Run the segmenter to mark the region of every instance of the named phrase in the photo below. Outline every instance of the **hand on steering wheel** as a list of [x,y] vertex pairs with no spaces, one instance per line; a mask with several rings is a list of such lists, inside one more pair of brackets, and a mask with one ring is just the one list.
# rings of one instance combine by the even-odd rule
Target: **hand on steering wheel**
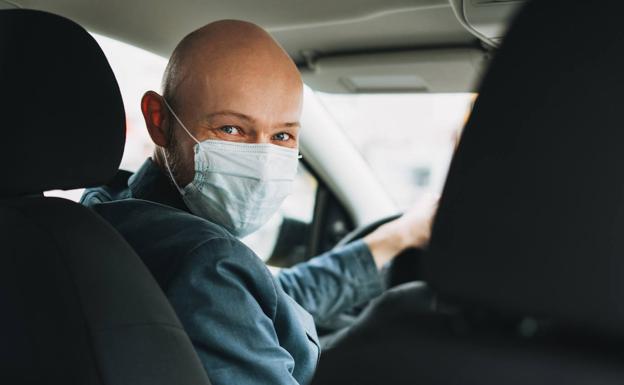
[[[407,248],[401,252],[382,268],[381,273],[385,288],[389,289],[407,282],[418,281],[422,281],[421,257],[424,252],[424,248]],[[324,325],[319,325],[318,331],[320,336],[332,333],[337,330],[347,327],[353,323],[358,316],[369,304],[366,303],[341,314],[329,323]],[[359,228],[346,235],[335,247],[341,247],[349,243],[362,238],[373,232],[379,227],[385,224],[393,221],[400,217],[400,215],[394,215],[379,220]]]
[[[390,288],[406,282],[422,280],[422,274],[420,264],[421,257],[425,248],[407,248],[388,263],[382,271],[386,288]],[[376,230],[379,227],[400,217],[402,215],[394,215],[389,217],[381,219],[369,224],[354,230],[341,239],[335,247],[341,247],[356,240],[364,237]]]

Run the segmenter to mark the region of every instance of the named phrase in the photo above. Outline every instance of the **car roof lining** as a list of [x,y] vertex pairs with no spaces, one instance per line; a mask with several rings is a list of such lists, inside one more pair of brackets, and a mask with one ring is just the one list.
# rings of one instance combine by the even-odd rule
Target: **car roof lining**
[[[215,20],[233,18],[252,21],[267,29],[286,50],[304,73],[308,84],[314,88],[332,92],[359,92],[346,88],[338,89],[334,86],[324,86],[341,81],[335,75],[313,70],[315,62],[330,60],[334,63],[342,57],[347,58],[343,63],[353,63],[348,57],[360,57],[365,53],[369,58],[379,55],[389,65],[390,56],[403,61],[403,55],[387,56],[389,52],[419,51],[418,57],[426,61],[428,52],[434,61],[440,48],[474,49],[479,46],[477,38],[467,31],[458,20],[448,0],[319,0],[312,2],[285,0],[202,0],[183,0],[174,2],[166,0],[119,0],[97,1],[73,0],[10,0],[21,7],[38,9],[60,14],[78,22],[90,31],[116,39],[167,57],[180,39],[192,30]],[[433,87],[426,92],[436,92],[436,88],[445,91],[471,91],[474,81],[440,78],[453,69],[434,73],[430,70],[426,75],[415,73],[424,78],[428,84],[445,84],[443,88]],[[393,65],[377,66],[373,75],[395,70],[398,62]],[[472,76],[476,79],[481,70],[476,68]],[[379,86],[391,93],[392,87]]]
[[226,1],[214,0],[195,1],[141,0],[128,1],[122,0],[95,1],[73,0],[10,0],[21,7],[40,9],[60,14],[76,21],[90,30],[143,48],[163,56],[168,57],[177,42],[190,31],[212,21],[227,18],[243,19],[257,23],[271,32],[298,64],[306,62],[302,52],[312,51],[322,55],[339,53],[345,51],[386,49],[399,46],[426,46],[471,44],[476,40],[457,20],[448,0],[319,0],[312,2],[285,0],[230,0]]

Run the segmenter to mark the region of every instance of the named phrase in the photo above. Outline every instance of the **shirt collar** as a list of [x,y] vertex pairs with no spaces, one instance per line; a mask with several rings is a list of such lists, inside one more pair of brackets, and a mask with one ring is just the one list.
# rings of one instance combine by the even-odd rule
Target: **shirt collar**
[[133,198],[151,201],[179,209],[185,211],[190,212],[183,201],[180,193],[170,179],[151,158],[148,158],[136,173],[131,176],[128,181],[128,186],[132,193]]

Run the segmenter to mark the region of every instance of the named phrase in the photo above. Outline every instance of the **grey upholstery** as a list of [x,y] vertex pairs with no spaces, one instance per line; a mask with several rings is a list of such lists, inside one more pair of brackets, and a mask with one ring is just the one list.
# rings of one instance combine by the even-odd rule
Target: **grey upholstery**
[[621,1],[602,1],[599,6],[580,1],[533,0],[518,15],[480,88],[480,94],[451,166],[432,233],[431,242],[423,260],[425,279],[442,306],[435,313],[417,309],[422,288],[409,288],[387,294],[364,317],[363,321],[322,357],[314,384],[325,385],[351,383],[364,384],[477,385],[624,384],[624,162],[622,118],[622,91],[624,84],[624,31],[621,27]]
[[67,200],[42,197],[42,191],[58,187],[71,188],[102,183],[113,175],[120,162],[124,140],[124,112],[117,84],[106,59],[97,44],[84,29],[64,18],[38,11],[0,10],[0,111],[3,118],[0,123],[4,143],[1,159],[6,169],[0,195],[0,384],[95,384],[110,385],[209,384],[209,380],[183,328],[159,287],[139,258],[115,230],[91,210]]

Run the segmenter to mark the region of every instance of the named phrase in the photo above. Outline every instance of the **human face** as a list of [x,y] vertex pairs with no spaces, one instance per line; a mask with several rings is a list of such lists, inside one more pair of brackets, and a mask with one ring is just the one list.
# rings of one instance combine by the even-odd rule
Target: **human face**
[[[195,74],[184,81],[177,93],[174,109],[180,119],[198,141],[202,141],[211,139],[245,143],[269,143],[290,148],[298,148],[298,142],[303,93],[302,84],[298,74],[270,72],[265,67],[253,66],[234,68],[230,65],[220,67],[213,61],[211,71]],[[176,175],[182,185],[192,182],[194,172],[193,153],[194,140],[185,133],[174,119],[170,119],[170,126],[174,131],[177,158]]]

